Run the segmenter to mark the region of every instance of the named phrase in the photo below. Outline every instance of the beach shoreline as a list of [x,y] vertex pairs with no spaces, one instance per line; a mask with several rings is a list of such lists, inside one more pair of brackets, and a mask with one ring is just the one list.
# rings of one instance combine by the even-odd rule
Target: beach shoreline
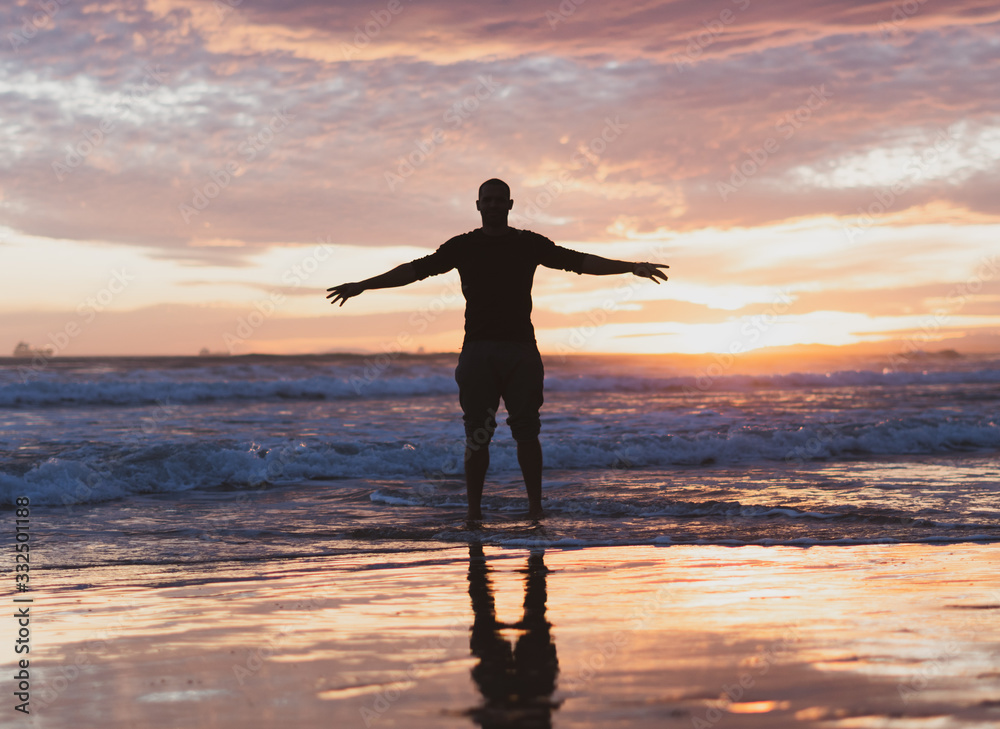
[[913,726],[937,716],[935,726],[988,726],[1000,720],[997,619],[1000,593],[995,583],[1000,551],[988,543],[788,547],[684,545],[528,550],[465,545],[421,552],[284,559],[177,566],[126,565],[33,571],[30,716],[5,708],[12,726],[264,727],[276,725],[358,727],[506,726],[638,727]]

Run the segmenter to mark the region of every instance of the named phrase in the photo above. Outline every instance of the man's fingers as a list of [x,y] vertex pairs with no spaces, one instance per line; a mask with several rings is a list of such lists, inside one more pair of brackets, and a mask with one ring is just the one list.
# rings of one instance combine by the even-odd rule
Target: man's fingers
[[327,289],[328,293],[325,298],[330,299],[330,304],[338,304],[341,306],[350,298],[360,292],[351,290],[352,284],[342,284]]
[[659,268],[669,268],[668,264],[655,264],[647,262],[643,262],[635,269],[635,274],[653,280],[656,285],[660,283],[659,278],[666,282],[668,278]]

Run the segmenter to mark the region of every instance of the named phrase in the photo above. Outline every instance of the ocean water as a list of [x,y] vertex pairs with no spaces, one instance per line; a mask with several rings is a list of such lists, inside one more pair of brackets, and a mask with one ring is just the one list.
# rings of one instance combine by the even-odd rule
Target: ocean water
[[0,359],[0,503],[8,512],[19,495],[31,498],[33,551],[38,564],[56,567],[145,563],[171,564],[362,552],[425,550],[473,541],[509,547],[580,547],[628,544],[839,544],[843,543],[1000,541],[1000,359],[993,357],[913,357],[902,370],[889,370],[877,359],[801,369],[792,361],[779,374],[743,373],[717,364],[683,368],[669,358],[547,357],[543,425],[545,522],[530,523],[513,441],[500,413],[484,495],[485,523],[475,531],[464,522],[463,431],[453,375],[457,355],[188,358],[55,358],[43,363]]

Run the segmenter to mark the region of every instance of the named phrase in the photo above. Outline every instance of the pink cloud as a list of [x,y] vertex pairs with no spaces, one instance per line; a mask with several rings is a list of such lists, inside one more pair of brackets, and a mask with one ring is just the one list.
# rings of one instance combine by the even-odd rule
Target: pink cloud
[[[380,3],[249,2],[220,17],[197,2],[64,6],[45,29],[10,55],[3,76],[5,115],[20,134],[2,144],[0,223],[30,234],[133,244],[182,261],[241,264],[254,252],[275,244],[308,244],[331,233],[335,242],[376,246],[404,242],[429,247],[478,224],[472,202],[478,182],[493,175],[506,176],[514,186],[517,211],[538,209],[531,225],[559,239],[607,240],[619,219],[640,231],[763,224],[811,215],[849,215],[872,199],[873,187],[832,189],[796,182],[796,169],[820,171],[922,131],[927,135],[964,121],[985,130],[997,122],[1000,85],[993,27],[1000,10],[986,2],[927,3],[895,21],[896,2],[703,2],[586,3],[570,13],[524,0],[477,9],[445,3],[407,3],[365,46],[374,56],[348,62],[340,48],[381,9]],[[983,169],[958,180],[919,181],[900,198],[898,211],[937,200],[994,218],[998,212],[996,170]],[[116,117],[115,127],[60,181],[52,168],[140,84],[150,64],[163,68],[164,81]],[[724,200],[718,187],[772,138],[779,144],[742,187]],[[283,107],[295,116],[249,159],[245,148]],[[183,215],[232,163],[241,167],[197,215]],[[15,32],[29,4],[4,10],[0,26]],[[822,88],[831,96],[794,126],[788,126],[816,94]],[[218,240],[243,242],[240,247],[205,245]],[[609,119],[622,130],[607,142]]]

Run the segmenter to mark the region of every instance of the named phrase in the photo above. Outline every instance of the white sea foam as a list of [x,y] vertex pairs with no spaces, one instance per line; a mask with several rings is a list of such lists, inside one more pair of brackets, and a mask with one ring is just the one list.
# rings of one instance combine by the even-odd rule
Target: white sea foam
[[[256,443],[237,445],[207,441],[159,441],[139,446],[131,444],[83,446],[45,459],[22,472],[0,474],[0,502],[10,504],[17,493],[32,495],[42,503],[85,503],[105,501],[134,493],[156,493],[215,488],[221,485],[247,490],[269,484],[328,478],[406,479],[420,474],[433,478],[462,476],[463,443],[458,439],[434,440],[413,445],[397,441],[343,444],[314,437],[307,442],[271,446],[265,453]],[[576,437],[571,434],[544,438],[546,466],[553,469],[588,470],[769,463],[797,466],[815,461],[878,456],[959,453],[1000,449],[1000,424],[989,420],[961,422],[946,414],[918,419],[895,419],[864,425],[756,429],[750,432],[710,432],[687,435],[634,434],[624,438],[616,433]],[[510,440],[500,440],[491,447],[491,473],[518,472],[515,448]]]

